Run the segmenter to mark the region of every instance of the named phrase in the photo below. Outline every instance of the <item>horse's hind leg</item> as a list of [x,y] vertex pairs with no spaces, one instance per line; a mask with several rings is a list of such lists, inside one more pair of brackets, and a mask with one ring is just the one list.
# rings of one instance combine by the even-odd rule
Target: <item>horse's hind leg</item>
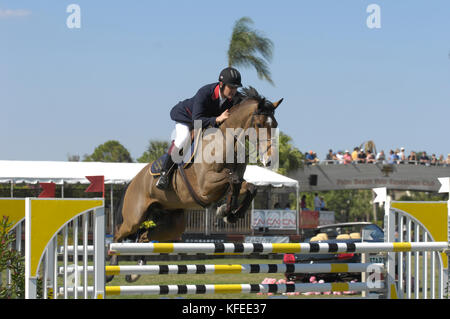
[[[149,208],[148,215],[156,224],[156,227],[147,230],[140,234],[137,240],[139,242],[150,242],[154,240],[161,242],[168,242],[180,239],[183,232],[184,232],[186,225],[185,215],[182,209],[178,210],[166,211],[160,208],[156,205]],[[138,280],[141,275],[132,274],[125,277],[126,281],[130,283]],[[138,265],[146,265],[145,255],[138,260]]]
[[[130,199],[125,196],[125,199],[121,214],[123,218],[123,222],[116,229],[114,237],[114,242],[121,242],[126,238],[137,233],[141,224],[144,220],[148,209],[151,203],[151,201],[147,199],[147,200],[139,202],[139,201]],[[115,266],[119,264],[119,259],[117,255],[112,255],[110,261],[110,265]],[[113,275],[108,275],[110,276],[106,276],[106,282],[110,282],[114,277]]]
[[[124,239],[137,232],[139,228],[139,223],[138,225],[133,227],[127,226],[125,224],[121,224],[115,233],[114,240],[114,242],[122,242],[123,240]],[[113,266],[117,266],[119,263],[119,256],[117,255],[112,255],[110,259],[110,265]],[[110,275],[106,276],[106,283],[110,282],[114,277],[114,275]]]

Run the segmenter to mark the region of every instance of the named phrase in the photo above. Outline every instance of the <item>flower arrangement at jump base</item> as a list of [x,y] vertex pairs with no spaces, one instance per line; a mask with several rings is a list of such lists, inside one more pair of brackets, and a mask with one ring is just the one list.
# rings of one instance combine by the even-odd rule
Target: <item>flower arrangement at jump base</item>
[[144,221],[140,226],[140,229],[150,229],[156,227],[156,223],[155,222],[151,220],[146,220],[148,221]]
[[[282,295],[303,295],[307,296],[312,295],[353,295],[359,293],[355,291],[333,292],[329,291],[327,292],[304,292],[306,293],[294,292],[282,293]],[[262,284],[295,284],[295,282],[291,281],[287,281],[284,279],[279,279],[277,282],[277,279],[273,278],[265,278],[262,282]],[[324,283],[324,280],[321,280],[317,281],[315,276],[311,276],[309,280],[311,284],[312,283]],[[270,296],[274,294],[272,293],[257,293],[257,295],[266,295]],[[356,282],[356,280],[351,280],[352,283]]]

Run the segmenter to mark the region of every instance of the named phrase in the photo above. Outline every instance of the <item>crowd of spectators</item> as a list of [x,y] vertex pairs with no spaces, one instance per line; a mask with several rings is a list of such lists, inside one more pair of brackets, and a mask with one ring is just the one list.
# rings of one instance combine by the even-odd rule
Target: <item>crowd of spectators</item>
[[390,150],[389,154],[385,154],[384,150],[382,150],[376,154],[370,150],[365,151],[365,150],[359,147],[355,147],[351,153],[349,150],[333,152],[331,148],[323,161],[320,161],[314,151],[309,151],[305,156],[305,163],[308,165],[314,165],[318,163],[333,164],[367,163],[399,164],[425,165],[428,166],[450,166],[450,152],[445,159],[442,153],[438,158],[435,153],[429,156],[426,151],[419,152],[411,151],[409,155],[406,154],[404,147],[394,150]]

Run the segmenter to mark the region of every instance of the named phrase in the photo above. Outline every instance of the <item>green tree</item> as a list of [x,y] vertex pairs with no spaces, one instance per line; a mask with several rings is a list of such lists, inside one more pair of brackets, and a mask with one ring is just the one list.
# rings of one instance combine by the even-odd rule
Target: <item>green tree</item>
[[[266,80],[274,86],[268,64],[272,60],[273,43],[270,39],[265,37],[260,31],[250,28],[248,24],[253,24],[252,18],[247,17],[243,17],[236,21],[233,29],[228,51],[227,53],[229,66],[241,66],[246,67],[253,66],[256,70],[257,74],[260,79]],[[259,53],[262,56],[258,56]]]
[[6,270],[9,270],[11,275],[11,283],[9,286],[6,280],[0,281],[0,299],[23,299],[25,294],[25,277],[24,279],[25,267],[24,258],[19,251],[12,249],[15,238],[15,232],[10,232],[12,224],[7,220],[9,219],[5,217],[0,220],[0,275],[6,273]]
[[142,156],[137,159],[138,162],[143,163],[149,163],[157,159],[165,153],[169,147],[169,142],[165,141],[154,140],[150,140],[149,145],[147,149],[142,155]]
[[67,154],[67,160],[70,162],[79,162],[80,160],[80,156],[76,154]]
[[133,161],[128,150],[121,144],[117,141],[113,140],[110,140],[98,146],[91,155],[85,155],[84,161],[87,162],[95,161],[98,162],[126,162],[131,163]]
[[279,138],[279,166],[278,173],[285,175],[287,175],[290,171],[295,170],[303,166],[304,154],[292,144],[292,138],[286,134],[280,131]]
[[318,197],[323,197],[326,205],[327,210],[335,212],[335,218],[336,222],[370,221],[373,219],[373,208],[372,203],[373,195],[371,190],[337,190],[339,191],[312,192],[299,194],[300,198],[304,195],[306,195],[306,204],[309,209],[314,209],[314,201],[315,193],[318,193]]
[[[434,192],[413,191],[409,191],[405,194],[400,196],[398,200],[401,201],[444,201],[447,195]],[[395,195],[395,191],[390,191],[391,195]]]

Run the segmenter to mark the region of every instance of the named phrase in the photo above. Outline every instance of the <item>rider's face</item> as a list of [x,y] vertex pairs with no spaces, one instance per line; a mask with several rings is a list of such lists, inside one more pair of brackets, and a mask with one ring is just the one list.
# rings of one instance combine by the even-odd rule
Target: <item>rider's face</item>
[[229,84],[225,84],[223,89],[223,93],[224,97],[228,99],[232,99],[236,93],[237,91],[237,87],[233,87],[228,85]]

